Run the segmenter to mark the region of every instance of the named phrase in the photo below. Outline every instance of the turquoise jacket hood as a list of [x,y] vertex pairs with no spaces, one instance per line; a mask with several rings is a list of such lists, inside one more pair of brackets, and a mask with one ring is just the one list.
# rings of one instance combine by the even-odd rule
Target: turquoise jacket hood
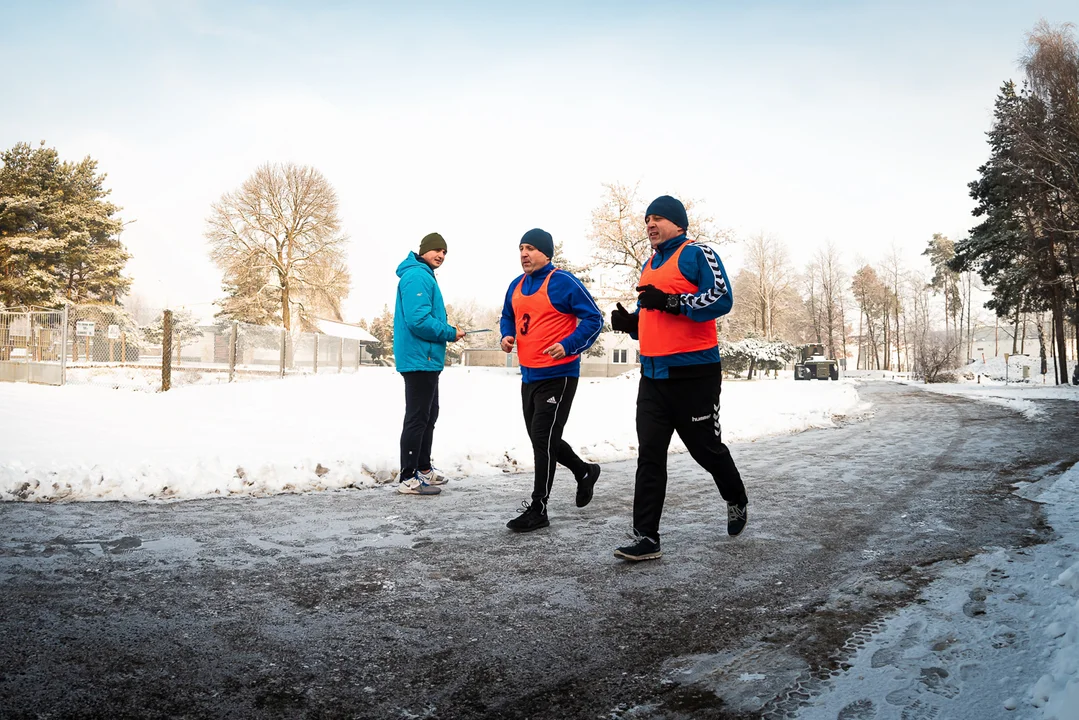
[[446,344],[456,339],[456,329],[448,324],[445,306],[433,269],[413,251],[396,268],[399,279],[396,297],[394,317],[394,353],[396,369],[400,372],[429,371],[440,371],[445,367]]

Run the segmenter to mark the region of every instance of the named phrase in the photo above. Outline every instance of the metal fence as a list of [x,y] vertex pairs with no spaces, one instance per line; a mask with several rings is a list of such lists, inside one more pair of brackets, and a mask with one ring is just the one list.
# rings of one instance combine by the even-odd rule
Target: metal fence
[[0,309],[0,381],[63,385],[65,378],[65,353],[67,324],[67,312],[28,308],[18,308],[13,310]]
[[[189,384],[214,384],[243,380],[280,378],[292,375],[352,372],[377,362],[364,340],[235,322],[199,325],[173,313],[144,311],[143,316],[157,319],[139,324],[120,306],[72,306],[57,311],[22,308],[0,308],[0,381],[106,386],[115,388],[158,391]],[[171,331],[166,337],[165,326],[171,324]]]

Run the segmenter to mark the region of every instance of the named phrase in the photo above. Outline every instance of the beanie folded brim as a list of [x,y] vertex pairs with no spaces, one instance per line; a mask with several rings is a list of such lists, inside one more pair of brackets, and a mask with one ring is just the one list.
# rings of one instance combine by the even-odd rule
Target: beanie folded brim
[[429,233],[421,241],[418,255],[422,255],[433,250],[448,250],[446,242],[442,236],[438,233]]
[[645,217],[652,215],[664,218],[668,220],[680,228],[684,230],[688,229],[688,220],[687,213],[684,206],[678,199],[668,195],[657,197],[649,206],[645,213]]
[[534,247],[545,255],[549,259],[553,258],[554,252],[554,247],[553,238],[551,234],[539,228],[535,228],[525,233],[521,238],[520,245],[528,244]]

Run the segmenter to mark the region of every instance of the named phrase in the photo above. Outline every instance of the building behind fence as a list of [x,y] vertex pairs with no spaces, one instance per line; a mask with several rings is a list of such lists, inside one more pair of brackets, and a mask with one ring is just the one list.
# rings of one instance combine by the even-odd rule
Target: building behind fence
[[79,306],[53,310],[41,308],[0,308],[0,381],[52,384],[90,384],[158,390],[190,382],[230,382],[234,380],[299,374],[348,372],[376,362],[369,349],[378,341],[363,329],[346,323],[319,321],[320,333],[301,332],[237,322],[202,325],[179,322],[171,311],[162,311],[156,323],[138,326],[120,306]]

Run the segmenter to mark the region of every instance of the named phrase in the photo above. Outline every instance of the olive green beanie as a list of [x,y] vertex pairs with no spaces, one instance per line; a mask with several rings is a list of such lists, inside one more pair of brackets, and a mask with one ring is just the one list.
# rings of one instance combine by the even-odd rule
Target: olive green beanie
[[421,241],[418,255],[423,255],[428,252],[434,250],[447,250],[447,244],[443,237],[438,233],[429,233]]

